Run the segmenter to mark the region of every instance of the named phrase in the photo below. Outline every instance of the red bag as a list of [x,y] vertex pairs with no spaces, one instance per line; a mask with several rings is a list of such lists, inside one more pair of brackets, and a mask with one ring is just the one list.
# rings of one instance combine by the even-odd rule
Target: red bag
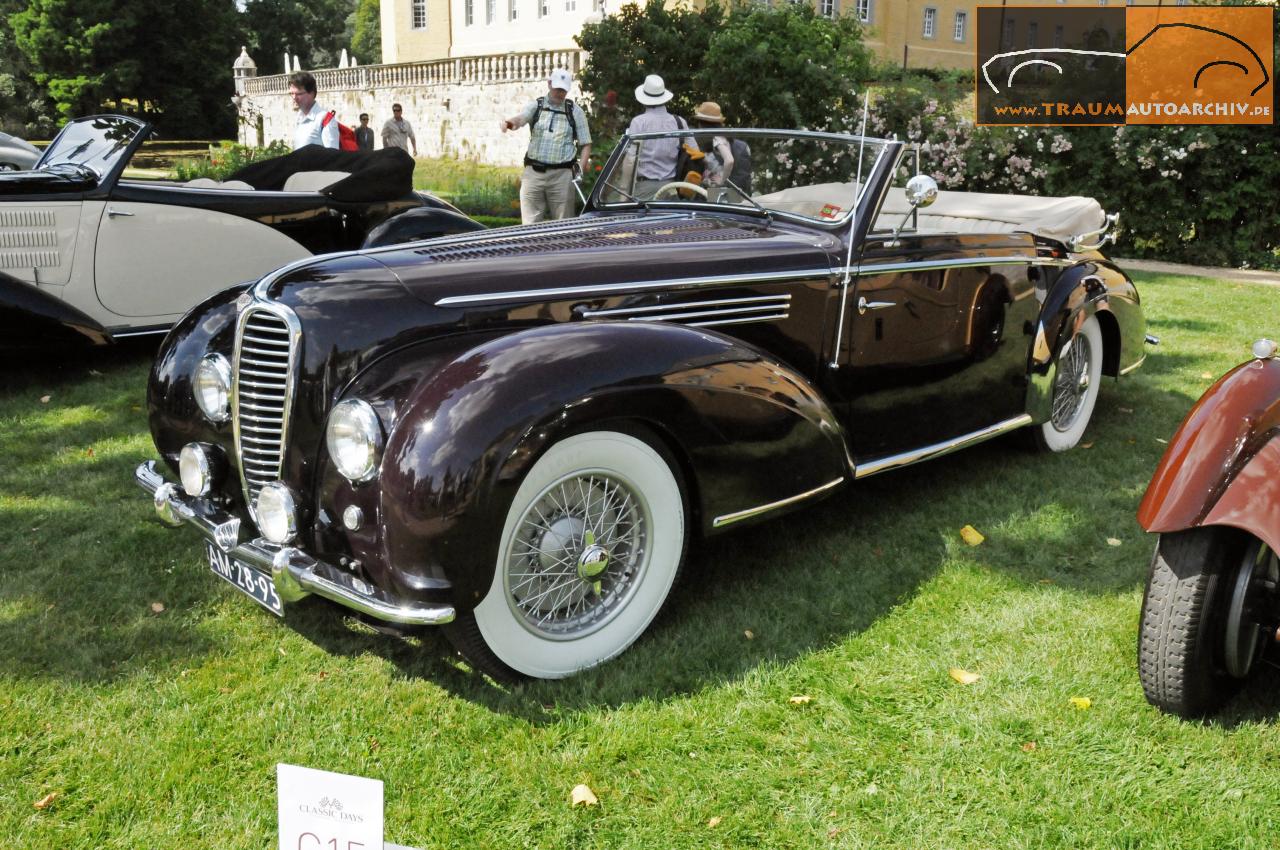
[[[359,148],[353,129],[339,122],[338,124],[339,138],[339,149],[346,151],[357,151]],[[322,121],[322,128],[325,128],[335,117],[336,111],[329,111]]]

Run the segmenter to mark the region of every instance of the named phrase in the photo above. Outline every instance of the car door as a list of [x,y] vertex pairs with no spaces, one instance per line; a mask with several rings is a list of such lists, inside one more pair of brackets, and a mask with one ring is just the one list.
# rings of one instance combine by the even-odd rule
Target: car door
[[113,197],[104,208],[99,224],[93,274],[98,298],[105,308],[131,326],[170,323],[210,294],[240,282],[256,279],[273,269],[311,254],[302,245],[272,228],[250,218],[185,204],[181,193],[200,193],[193,189],[173,189],[171,202],[139,201]]
[[1012,234],[987,237],[956,234],[902,234],[896,242],[887,236],[872,234],[861,257],[847,298],[845,335],[848,341],[841,354],[842,388],[845,394],[855,459],[865,461],[929,447],[969,436],[1021,414],[1025,403],[1027,334],[1036,306],[1033,287],[1027,276],[1028,259],[1034,256],[1028,237]]

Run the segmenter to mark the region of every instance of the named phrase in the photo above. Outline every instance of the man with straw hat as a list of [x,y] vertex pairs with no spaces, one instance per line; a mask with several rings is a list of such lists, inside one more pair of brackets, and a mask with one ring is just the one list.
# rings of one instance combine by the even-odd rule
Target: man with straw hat
[[[675,137],[643,141],[636,164],[636,193],[639,198],[650,194],[662,185],[677,179],[676,168],[682,140],[697,152],[697,140],[691,136],[682,138]],[[689,129],[684,119],[668,113],[666,105],[674,96],[666,87],[661,76],[651,73],[635,91],[635,99],[646,108],[644,112],[632,119],[627,131],[632,134]]]

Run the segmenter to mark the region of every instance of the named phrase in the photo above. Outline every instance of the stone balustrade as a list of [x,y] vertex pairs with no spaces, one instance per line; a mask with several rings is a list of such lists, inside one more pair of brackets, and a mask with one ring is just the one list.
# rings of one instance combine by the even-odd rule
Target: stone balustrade
[[[456,156],[496,164],[519,164],[528,145],[528,130],[501,133],[499,119],[513,115],[530,100],[546,92],[545,83],[553,68],[568,67],[577,76],[585,61],[585,51],[570,50],[463,57],[423,62],[314,70],[320,105],[337,111],[340,122],[356,127],[359,113],[368,112],[376,132],[391,115],[391,103],[402,103],[408,120],[414,125],[420,156]],[[288,92],[288,74],[244,79],[244,96],[239,101],[242,143],[258,143],[257,124],[261,120],[263,142],[291,139],[295,116]],[[580,98],[576,85],[571,97]]]

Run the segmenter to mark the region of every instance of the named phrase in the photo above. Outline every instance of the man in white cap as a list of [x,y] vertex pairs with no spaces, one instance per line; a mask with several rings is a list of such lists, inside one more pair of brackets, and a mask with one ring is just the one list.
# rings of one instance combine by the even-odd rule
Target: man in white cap
[[578,168],[585,172],[588,167],[591,148],[591,138],[585,112],[567,96],[573,80],[569,70],[557,68],[550,73],[547,95],[528,103],[520,113],[501,122],[503,133],[529,124],[531,132],[530,143],[525,156],[520,195],[522,222],[526,224],[547,220],[568,218],[575,214],[572,184],[576,147]]
[[[676,169],[682,139],[677,136],[663,139],[647,140],[642,143],[636,164],[636,196],[642,198],[649,195],[663,184],[677,180]],[[651,73],[635,91],[636,100],[646,108],[644,112],[632,119],[627,131],[632,134],[688,129],[687,121],[666,111],[666,105],[675,95],[667,90],[661,76]],[[693,150],[698,150],[697,141],[692,136],[682,138]]]

